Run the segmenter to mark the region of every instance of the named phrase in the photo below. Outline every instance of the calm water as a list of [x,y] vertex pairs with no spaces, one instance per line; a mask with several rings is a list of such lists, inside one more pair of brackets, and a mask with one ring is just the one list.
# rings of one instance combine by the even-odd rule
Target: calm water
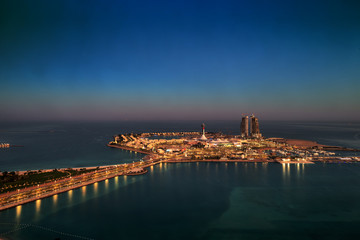
[[[146,175],[138,176],[119,177],[0,212],[0,238],[11,239],[185,239],[353,239],[357,237],[360,224],[360,164],[323,164],[283,166],[279,164],[235,164],[205,163],[164,164],[155,166]],[[63,123],[3,124],[0,128],[0,142],[7,142],[25,147],[5,149],[0,150],[0,170],[18,170],[59,167],[92,166],[137,161],[143,156],[116,149],[109,149],[105,145],[113,135],[122,132],[198,130],[200,124],[193,122],[174,123]],[[321,143],[360,148],[360,123],[328,123],[264,122],[260,125],[265,136],[271,136],[315,140]],[[206,127],[211,131],[238,134],[239,122],[209,122]]]

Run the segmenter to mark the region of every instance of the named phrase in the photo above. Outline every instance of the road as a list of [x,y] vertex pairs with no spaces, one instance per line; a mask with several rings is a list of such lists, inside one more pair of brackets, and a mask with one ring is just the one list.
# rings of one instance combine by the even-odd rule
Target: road
[[130,171],[135,168],[143,167],[142,168],[151,166],[157,164],[162,161],[158,159],[153,160],[141,161],[138,162],[118,165],[102,168],[98,170],[91,172],[79,175],[52,182],[42,184],[28,188],[6,193],[0,195],[0,211],[40,199],[64,192],[111,178],[122,175],[126,175]]

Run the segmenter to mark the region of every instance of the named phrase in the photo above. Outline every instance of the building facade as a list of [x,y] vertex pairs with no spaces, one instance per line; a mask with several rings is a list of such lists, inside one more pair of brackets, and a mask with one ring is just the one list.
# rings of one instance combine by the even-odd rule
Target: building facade
[[241,126],[241,137],[245,137],[245,138],[249,137],[249,118],[248,116],[244,116],[242,117]]

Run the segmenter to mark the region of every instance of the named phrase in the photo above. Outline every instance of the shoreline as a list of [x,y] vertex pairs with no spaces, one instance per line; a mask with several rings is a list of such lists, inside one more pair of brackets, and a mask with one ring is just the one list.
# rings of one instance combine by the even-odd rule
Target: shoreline
[[78,171],[82,169],[91,170],[99,168],[100,169],[108,167],[112,167],[117,166],[116,164],[114,165],[104,165],[98,166],[80,167],[75,167],[61,168],[47,169],[29,170],[25,171],[23,170],[19,171],[15,171],[13,172],[18,172],[19,175],[22,175],[28,172],[39,172],[37,171],[46,172],[51,172],[55,170],[55,169],[59,171],[75,170]]
[[[260,163],[299,164],[314,164],[314,162],[325,162],[329,163],[342,161],[347,162],[359,162],[360,160],[352,159],[348,160],[337,157],[326,157],[310,158],[295,160],[291,160],[267,158],[238,158],[234,159],[230,158],[210,159],[200,159],[180,158],[176,159],[176,156],[166,159],[167,155],[154,153],[148,150],[139,149],[110,143],[106,146],[125,150],[137,152],[145,155],[141,161],[130,163],[107,165],[85,167],[65,168],[59,168],[58,171],[77,170],[85,169],[88,170],[96,170],[74,176],[67,177],[57,181],[53,181],[34,186],[0,194],[0,211],[18,206],[44,198],[46,198],[75,189],[79,188],[119,176],[127,176],[144,174],[148,172],[148,167],[163,163],[192,163],[196,162],[231,163]],[[312,141],[300,140],[274,139],[275,141],[279,141],[288,144],[299,147],[309,148],[314,147],[335,147],[322,145]],[[32,171],[38,172],[40,170],[29,170],[27,171],[15,171],[21,175],[27,172]],[[50,172],[56,169],[39,169],[43,172]],[[347,148],[336,147],[342,150]],[[140,167],[143,171],[138,171]],[[355,149],[352,150],[360,151]]]

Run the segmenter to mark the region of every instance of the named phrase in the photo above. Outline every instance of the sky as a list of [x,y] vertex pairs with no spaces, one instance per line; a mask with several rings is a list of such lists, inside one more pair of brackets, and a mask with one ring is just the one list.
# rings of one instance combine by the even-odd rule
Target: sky
[[244,1],[148,0],[111,1],[77,0],[28,1],[6,0],[0,2],[0,121],[25,120],[131,120],[239,120],[243,114],[256,114],[260,119],[273,120],[335,120],[360,121],[360,1],[310,0],[279,1],[255,0]]

